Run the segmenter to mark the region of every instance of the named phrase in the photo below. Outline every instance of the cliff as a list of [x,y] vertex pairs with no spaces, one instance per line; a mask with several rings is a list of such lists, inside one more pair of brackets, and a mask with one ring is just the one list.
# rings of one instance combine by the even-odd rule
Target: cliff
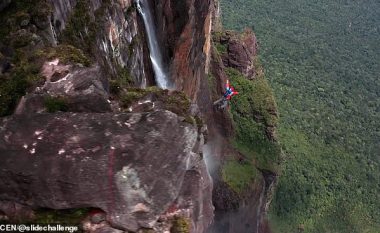
[[208,231],[217,233],[256,232],[270,232],[270,228],[266,217],[280,170],[280,164],[284,157],[277,137],[276,129],[279,115],[273,93],[265,78],[265,74],[258,58],[258,47],[255,35],[251,29],[247,29],[242,32],[226,31],[221,27],[220,18],[219,2],[215,0],[212,40],[210,72],[208,76],[208,84],[211,90],[209,94],[212,101],[217,100],[223,92],[225,80],[229,79],[231,83],[240,93],[232,99],[229,111],[222,112],[214,110],[212,119],[218,138],[215,143],[219,148],[212,148],[211,153],[213,158],[219,161],[214,167],[213,178],[214,182],[213,199],[216,215],[212,226]]
[[76,215],[75,224],[81,224],[87,232],[121,231],[140,232],[152,231],[157,232],[179,231],[204,232],[212,221],[213,209],[211,196],[212,186],[201,152],[204,141],[205,130],[186,96],[176,91],[165,91],[153,88],[143,90],[137,88],[155,84],[143,24],[132,1],[41,1],[10,1],[2,6],[1,20],[7,26],[1,30],[1,106],[0,153],[1,157],[0,210],[1,218],[11,222],[24,221],[45,222],[49,219],[66,223]]
[[[163,69],[172,85],[172,90],[156,89],[155,69],[150,51],[149,36],[144,27],[144,20],[136,2],[129,0],[37,0],[2,2],[0,19],[7,26],[0,30],[0,62],[1,66],[0,87],[0,161],[0,218],[9,221],[46,221],[50,219],[82,225],[86,232],[122,231],[135,232],[246,232],[248,226],[254,232],[263,232],[266,227],[265,214],[270,201],[271,190],[278,174],[278,165],[281,154],[276,136],[277,113],[274,99],[257,59],[257,43],[253,32],[248,30],[242,34],[222,31],[218,1],[204,0],[175,1],[167,0],[141,1],[145,10],[149,9],[152,14],[157,39],[154,43],[162,54]],[[241,94],[231,104],[231,111],[221,111],[213,108],[213,102],[223,94],[225,81],[228,77]],[[213,190],[210,173],[216,185]],[[213,218],[214,205],[217,218]]]
[[[156,221],[171,214],[169,207],[176,206],[175,211],[181,212],[185,219],[207,213],[200,210],[190,213],[192,202],[199,202],[200,209],[207,208],[207,203],[203,204],[203,195],[195,191],[207,190],[207,184],[200,179],[207,176],[197,146],[197,128],[181,120],[177,115],[168,111],[156,111],[151,113],[128,113],[124,114],[102,113],[73,113],[35,114],[28,117],[21,115],[3,119],[1,133],[0,155],[2,153],[0,198],[33,208],[67,209],[89,207],[102,209],[106,214],[108,223],[115,228],[133,231],[143,228],[158,228]],[[176,146],[166,143],[173,140],[177,141]],[[188,190],[189,183],[196,187]],[[2,209],[6,214],[12,210]],[[198,228],[203,224],[196,223]]]

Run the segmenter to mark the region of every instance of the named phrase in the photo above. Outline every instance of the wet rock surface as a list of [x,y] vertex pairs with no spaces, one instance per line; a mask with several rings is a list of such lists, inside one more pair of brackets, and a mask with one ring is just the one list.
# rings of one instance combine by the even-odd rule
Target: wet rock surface
[[205,77],[205,73],[208,61],[210,40],[212,11],[212,1],[208,0],[201,0],[180,1],[166,0],[160,1],[156,0],[155,8],[158,26],[158,34],[162,41],[162,43],[167,50],[166,56],[170,65],[169,70],[175,84],[177,90],[184,91],[192,99],[196,99],[200,89],[200,84]]

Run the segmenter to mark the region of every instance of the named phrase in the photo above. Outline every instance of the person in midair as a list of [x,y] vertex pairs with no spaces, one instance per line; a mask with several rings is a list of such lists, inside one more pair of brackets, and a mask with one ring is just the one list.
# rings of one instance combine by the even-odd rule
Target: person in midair
[[221,101],[222,102],[219,108],[221,109],[225,109],[227,107],[229,99],[230,101],[232,97],[233,96],[238,94],[238,93],[234,88],[231,84],[230,86],[229,80],[227,79],[225,87],[225,92],[223,96],[223,97],[218,100],[214,102],[214,105],[218,105]]

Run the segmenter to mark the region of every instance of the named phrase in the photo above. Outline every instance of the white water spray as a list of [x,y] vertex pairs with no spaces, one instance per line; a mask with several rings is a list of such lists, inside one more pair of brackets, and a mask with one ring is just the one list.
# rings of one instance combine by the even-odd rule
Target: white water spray
[[263,205],[263,201],[265,196],[265,182],[264,182],[262,190],[260,194],[259,202],[257,206],[256,215],[256,233],[259,233],[261,221],[262,221],[262,217],[261,210]]
[[143,19],[146,32],[148,39],[149,48],[150,52],[150,57],[155,76],[156,82],[159,87],[163,89],[167,89],[170,88],[167,75],[165,74],[164,69],[161,51],[160,50],[159,45],[157,41],[157,37],[155,32],[153,20],[147,0],[136,0],[135,2],[139,13]]

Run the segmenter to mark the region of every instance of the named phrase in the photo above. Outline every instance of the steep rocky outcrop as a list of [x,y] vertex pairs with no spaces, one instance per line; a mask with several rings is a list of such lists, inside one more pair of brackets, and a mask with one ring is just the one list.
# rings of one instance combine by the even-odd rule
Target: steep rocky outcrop
[[[157,0],[149,4],[154,8],[159,44],[163,46],[164,56],[169,71],[177,90],[183,91],[194,100],[200,88],[200,82],[205,79],[205,72],[208,68],[208,64],[210,60],[211,34],[214,6],[213,2],[209,0],[205,1],[194,0],[190,1],[175,1],[169,0],[161,1]],[[87,2],[88,6],[87,13],[92,20],[100,15],[103,19],[100,23],[102,29],[96,37],[96,45],[92,50],[98,58],[105,57],[104,64],[115,68],[115,63],[128,68],[131,74],[139,85],[154,84],[151,70],[146,42],[143,31],[143,25],[136,11],[132,0],[108,1],[101,2],[94,0],[79,0]],[[52,1],[54,7],[52,21],[55,22],[53,26],[58,36],[63,32],[70,20],[70,15],[75,9],[76,0],[68,1]],[[108,9],[101,14],[102,7]],[[105,7],[108,4],[112,6]]]
[[[190,232],[205,233],[213,218],[213,201],[217,209],[215,223],[209,232],[264,232],[265,216],[276,175],[261,165],[259,159],[242,153],[233,143],[239,130],[234,111],[220,111],[213,108],[213,102],[223,94],[225,81],[229,77],[232,81],[263,80],[262,71],[256,62],[257,43],[253,32],[248,30],[242,34],[221,31],[219,0],[154,0],[149,3],[153,13],[157,35],[171,79],[175,85],[175,90],[160,90],[152,87],[141,89],[155,84],[144,25],[133,0],[27,0],[23,1],[5,1],[0,18],[7,24],[0,32],[0,116],[7,116],[0,119],[0,218],[9,221],[24,219],[39,219],[40,209],[92,209],[83,216],[82,225],[87,232]],[[265,118],[277,118],[276,106],[258,105],[262,100],[248,96],[245,105],[253,108],[241,110],[241,116],[247,115],[259,129],[266,129],[260,137],[276,143],[275,124]],[[237,166],[249,166],[256,175],[241,194],[225,180],[223,166],[230,161],[237,161]],[[216,185],[212,195],[212,183],[208,171],[212,171],[212,177]]]
[[134,7],[133,0],[104,1],[94,0],[62,0],[58,1],[51,1],[52,6],[51,27],[59,40],[67,41],[66,34],[73,34],[85,40],[84,44],[89,47],[90,53],[97,58],[97,62],[111,73],[116,76],[119,68],[126,68],[130,74],[134,79],[136,86],[144,87],[148,84],[152,84],[152,78],[150,74],[144,71],[150,68],[145,64],[149,56],[146,50],[146,45],[143,39],[143,29],[138,20],[138,15]]
[[169,65],[169,70],[171,75],[174,79],[176,89],[184,91],[192,99],[196,99],[200,89],[200,83],[206,80],[205,73],[209,59],[211,30],[212,22],[212,1],[208,0],[174,1],[172,0],[155,0],[155,5],[156,16],[158,20],[158,32],[163,44],[167,49],[167,54]]
[[[278,115],[273,96],[267,83],[264,78],[264,73],[257,59],[257,43],[256,38],[252,30],[248,29],[241,33],[230,31],[225,31],[216,25],[213,34],[213,46],[211,52],[210,74],[208,80],[210,88],[215,89],[210,94],[214,102],[223,93],[225,80],[229,79],[240,94],[232,100],[230,112],[214,111],[212,115],[216,123],[214,124],[218,134],[223,138],[219,140],[220,151],[212,157],[221,161],[213,174],[214,187],[213,194],[213,201],[215,208],[215,215],[214,224],[209,228],[208,233],[240,233],[251,232],[258,233],[270,231],[266,216],[272,197],[273,189],[276,183],[278,174],[278,165],[281,158],[281,150],[277,141],[276,128]],[[244,169],[245,166],[247,171],[240,173],[240,177],[234,177],[235,169]],[[243,185],[242,176],[249,176],[250,173],[254,175]],[[268,149],[272,152],[262,152]],[[262,164],[263,158],[267,161]],[[213,18],[218,19],[218,14]],[[250,137],[255,139],[250,141]]]
[[165,109],[178,109],[174,93],[159,92],[160,96],[145,91],[142,99],[132,99],[128,105],[130,113],[123,112],[121,108],[114,108],[115,100],[109,101],[110,95],[107,90],[108,83],[98,66],[87,67],[63,63],[57,60],[44,62],[42,72],[45,82],[21,100],[14,115],[1,119],[0,134],[0,153],[1,157],[0,190],[0,216],[10,221],[23,221],[38,218],[40,208],[57,209],[96,208],[104,214],[101,221],[88,220],[96,217],[88,217],[83,220],[83,227],[89,232],[112,230],[116,233],[120,230],[136,232],[146,228],[158,232],[166,232],[180,223],[187,225],[188,231],[201,233],[210,225],[213,214],[213,208],[211,196],[212,184],[200,152],[204,142],[203,130],[189,114],[186,105],[180,107],[182,111],[180,116]]
[[[156,111],[149,113],[129,113],[125,114],[103,113],[66,113],[23,115],[2,119],[0,134],[0,153],[2,157],[1,169],[0,199],[14,202],[36,208],[45,208],[60,209],[86,207],[98,207],[107,213],[107,220],[113,227],[125,230],[135,231],[142,227],[147,228],[154,228],[159,217],[166,214],[170,206],[177,205],[176,211],[183,211],[184,216],[195,220],[194,228],[201,229],[208,225],[200,216],[212,214],[211,203],[204,204],[204,192],[211,187],[202,164],[197,141],[198,135],[196,127],[181,121],[176,114],[166,111]],[[170,142],[176,141],[175,146]]]
[[[39,12],[34,18],[33,11],[26,10],[30,7],[13,3],[8,7],[13,9],[19,7],[24,14],[32,19],[24,29],[8,20],[6,26],[12,31],[21,33],[23,38],[21,46],[27,45],[33,39],[33,44],[40,43],[40,47],[47,46],[55,46],[63,43],[72,45],[83,50],[98,63],[107,74],[116,79],[122,70],[137,86],[143,87],[155,84],[149,57],[149,51],[141,17],[137,13],[133,0],[109,0],[105,1],[91,0],[63,0],[57,1],[39,0],[34,4],[29,0],[25,2],[45,11]],[[151,4],[155,13],[155,19],[159,41],[165,54],[164,59],[168,65],[168,70],[177,90],[184,91],[192,100],[196,100],[201,89],[199,85],[207,79],[206,74],[210,60],[212,23],[214,19],[214,2],[209,0],[205,1],[194,0],[190,1],[157,1]],[[7,69],[11,55],[4,60],[4,69]],[[0,45],[5,50],[9,49],[6,43]],[[18,37],[15,33],[13,37]]]
[[248,78],[254,78],[256,74],[256,68],[258,68],[256,63],[257,43],[256,37],[251,29],[246,29],[243,33],[239,34],[235,32],[231,31],[217,32],[214,37],[214,42],[216,43],[222,58],[225,67],[231,67],[236,69]]
[[[1,96],[0,115],[5,115],[11,113],[21,95],[38,84],[38,70],[41,63],[35,58],[48,53],[44,48],[65,45],[69,45],[84,52],[90,63],[96,63],[101,69],[107,80],[114,79],[120,79],[139,88],[154,84],[146,41],[144,37],[144,31],[132,0],[117,1],[113,0],[106,1],[90,0],[61,0],[57,1],[41,0],[26,0],[24,1],[11,1],[1,14],[0,19],[4,24],[0,33],[0,48],[1,82],[6,84],[0,87]],[[62,55],[52,54],[50,58],[69,55],[73,51],[63,51]],[[21,77],[22,81],[13,80],[13,76]],[[25,78],[29,75],[33,75],[33,78]],[[26,85],[19,83],[25,81]],[[10,98],[3,97],[8,95]]]
[[[76,0],[40,1],[11,2],[4,10],[8,19],[0,41],[2,72],[0,79],[4,81],[0,86],[1,98],[1,115],[8,115],[15,109],[14,115],[1,118],[0,135],[0,218],[11,222],[25,220],[41,219],[40,210],[82,209],[93,208],[100,212],[84,216],[83,225],[87,232],[121,231],[138,232],[166,232],[178,230],[201,233],[209,226],[213,217],[212,184],[200,151],[204,143],[204,130],[196,104],[192,104],[193,116],[186,101],[176,102],[186,97],[178,92],[132,89],[154,84],[149,59],[149,54],[142,24],[132,0],[116,1]],[[202,67],[202,56],[193,51],[195,57],[193,61]],[[198,27],[198,36],[202,37],[202,27]],[[208,14],[208,8],[204,8],[204,14]],[[182,111],[173,113],[177,108]]]
[[42,86],[37,87],[35,91],[23,97],[20,102],[14,114],[31,114],[49,111],[49,101],[60,100],[65,107],[64,111],[75,112],[95,112],[99,113],[104,112],[111,112],[111,101],[107,90],[108,82],[98,65],[87,68],[70,65],[60,64],[59,59],[43,64],[41,75],[46,79],[46,80]]

